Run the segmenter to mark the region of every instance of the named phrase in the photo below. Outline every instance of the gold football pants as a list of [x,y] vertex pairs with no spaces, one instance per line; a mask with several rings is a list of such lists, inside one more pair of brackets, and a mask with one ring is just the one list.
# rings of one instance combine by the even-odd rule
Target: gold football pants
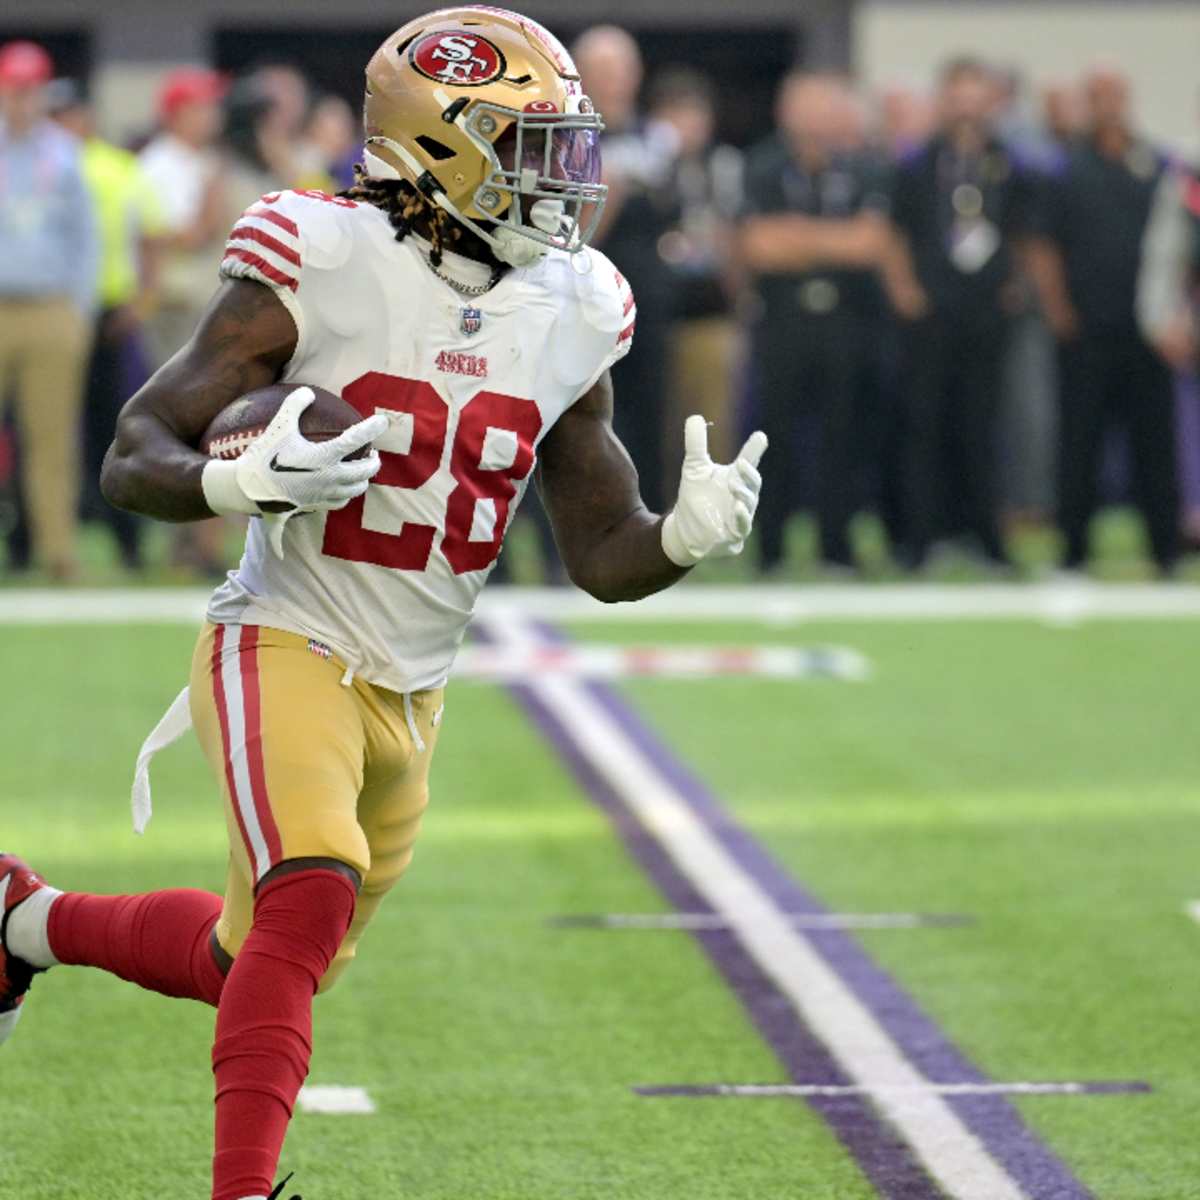
[[202,631],[193,659],[190,683],[191,718],[205,754],[222,788],[231,855],[224,906],[216,931],[221,947],[235,957],[251,926],[255,885],[275,866],[286,860],[312,857],[334,859],[357,870],[363,881],[352,925],[320,988],[328,989],[354,957],[360,937],[382,901],[409,864],[428,794],[427,779],[442,709],[442,689],[403,695],[358,680],[343,683],[347,668],[325,646],[295,634],[256,626],[210,625]]

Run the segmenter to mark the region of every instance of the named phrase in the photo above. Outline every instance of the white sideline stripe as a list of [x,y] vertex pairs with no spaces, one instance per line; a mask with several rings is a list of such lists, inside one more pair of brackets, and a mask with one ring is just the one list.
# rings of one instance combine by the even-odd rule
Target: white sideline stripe
[[[480,619],[507,620],[530,618],[559,622],[577,620],[611,623],[753,621],[768,625],[786,625],[816,620],[873,621],[922,621],[1030,619],[1063,625],[1089,619],[1192,619],[1200,617],[1200,586],[1175,584],[983,585],[944,586],[917,584],[869,586],[759,585],[675,587],[634,604],[605,605],[578,591],[552,588],[497,588],[483,592],[477,610]],[[210,591],[195,589],[147,589],[98,590],[12,589],[0,592],[0,624],[195,624],[203,619]]]
[[1044,1082],[930,1083],[913,1087],[907,1086],[866,1084],[858,1085],[736,1085],[722,1084],[703,1089],[705,1094],[756,1097],[786,1096],[791,1097],[821,1097],[898,1095],[914,1092],[923,1092],[951,1096],[1036,1095],[1073,1095],[1086,1094],[1091,1090],[1087,1084],[1076,1082]]
[[[939,919],[916,913],[782,913],[793,929],[825,930],[834,929],[906,929],[936,926]],[[721,913],[696,913],[675,912],[655,914],[603,914],[597,921],[599,927],[626,930],[672,930],[693,931],[722,930],[732,927],[729,918]]]
[[[750,875],[746,873],[632,743],[608,713],[581,685],[563,677],[532,678],[526,684],[571,730],[579,750],[620,795],[714,909],[723,914],[746,949],[792,1003],[854,1081],[888,1089],[877,1093],[878,1107],[895,1126],[945,1191],[956,1200],[1022,1200],[1025,1195],[906,1057],[875,1018]],[[490,625],[496,634],[509,642],[536,641],[528,629],[513,624]]]
[[302,1112],[318,1114],[371,1114],[376,1112],[376,1106],[365,1088],[354,1086],[328,1085],[303,1085],[298,1095],[298,1104]]
[[490,646],[475,643],[461,647],[452,671],[452,677],[521,683],[532,674],[561,674],[577,677],[613,679],[627,677],[688,678],[706,679],[721,676],[754,676],[779,679],[823,678],[857,682],[871,677],[870,663],[861,653],[842,646],[793,647],[769,645],[747,646],[628,646],[591,643],[560,646]]
[[1184,911],[1190,918],[1200,924],[1200,900],[1193,900],[1186,903]]

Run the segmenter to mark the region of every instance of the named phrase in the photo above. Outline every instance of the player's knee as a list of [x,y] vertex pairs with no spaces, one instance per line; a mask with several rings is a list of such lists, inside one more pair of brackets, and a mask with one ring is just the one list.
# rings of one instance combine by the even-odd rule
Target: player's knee
[[310,856],[285,860],[277,864],[266,873],[256,886],[256,895],[260,895],[275,882],[284,877],[304,872],[321,871],[329,871],[342,875],[351,881],[356,892],[362,887],[362,876],[355,866],[334,857]]
[[340,862],[319,860],[297,860],[281,864],[266,875],[256,891],[252,928],[245,949],[253,943],[260,948],[269,942],[276,957],[287,958],[311,971],[315,985],[324,975],[337,953],[352,922],[357,901],[358,873]]

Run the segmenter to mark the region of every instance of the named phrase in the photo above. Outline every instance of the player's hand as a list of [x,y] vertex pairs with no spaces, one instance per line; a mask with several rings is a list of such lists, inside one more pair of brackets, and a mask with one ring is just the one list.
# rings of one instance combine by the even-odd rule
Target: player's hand
[[758,502],[762,479],[757,467],[768,444],[767,436],[761,430],[752,434],[732,464],[716,465],[709,456],[707,426],[703,416],[693,415],[685,422],[685,454],[677,503],[662,525],[662,545],[667,556],[678,566],[689,567],[707,557],[725,557],[739,554],[750,531]]
[[265,506],[287,505],[298,513],[340,509],[365,491],[382,464],[375,449],[362,457],[345,462],[346,458],[367,446],[387,430],[389,421],[382,414],[366,418],[329,441],[313,442],[304,437],[299,428],[300,415],[314,402],[314,392],[306,386],[290,392],[268,427],[236,461],[237,481],[243,493],[262,512]]

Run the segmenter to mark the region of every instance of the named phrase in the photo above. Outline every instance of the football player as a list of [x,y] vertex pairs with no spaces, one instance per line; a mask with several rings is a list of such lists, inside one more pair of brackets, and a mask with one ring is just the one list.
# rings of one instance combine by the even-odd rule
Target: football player
[[[596,143],[602,126],[562,45],[537,23],[498,8],[446,8],[406,24],[383,44],[367,66],[366,142],[358,184],[343,196],[289,192],[263,196],[232,229],[221,270],[223,281],[191,341],[126,404],[103,472],[103,489],[113,504],[166,521],[189,521],[232,512],[252,515],[242,564],[214,594],[191,668],[190,717],[223,792],[231,847],[225,896],[180,889],[126,897],[58,892],[14,856],[0,856],[0,1041],[13,1030],[34,973],[62,964],[93,965],[160,993],[216,1006],[214,1200],[261,1200],[269,1195],[288,1121],[309,1064],[313,996],[342,974],[382,899],[407,867],[424,807],[447,673],[520,496],[536,474],[571,579],[602,601],[635,600],[673,584],[704,557],[740,552],[757,506],[764,435],[755,434],[730,466],[710,461],[703,419],[689,418],[679,499],[665,518],[645,510],[630,459],[613,433],[610,367],[628,351],[635,324],[635,299],[614,265],[585,244],[604,200]],[[339,392],[363,417],[337,439],[317,445],[301,436],[297,420],[314,393],[297,386],[266,430],[236,461],[210,460],[195,449],[211,420],[237,397],[273,382],[295,380]]]

